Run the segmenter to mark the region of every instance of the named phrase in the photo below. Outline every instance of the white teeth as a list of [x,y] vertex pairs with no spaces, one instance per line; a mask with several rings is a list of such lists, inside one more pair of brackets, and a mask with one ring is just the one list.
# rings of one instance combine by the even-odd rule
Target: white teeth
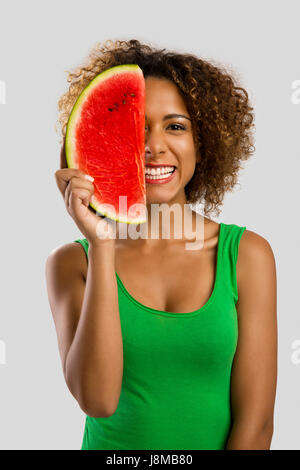
[[154,175],[152,176],[160,175],[164,175],[164,174],[173,172],[174,167],[170,166],[171,167],[160,167],[156,169],[152,168],[146,168],[145,170],[145,174],[148,175]]
[[172,168],[170,172],[169,170],[167,173],[158,174],[154,175],[146,173],[145,175],[146,179],[151,180],[163,179],[167,179],[175,170],[175,168]]

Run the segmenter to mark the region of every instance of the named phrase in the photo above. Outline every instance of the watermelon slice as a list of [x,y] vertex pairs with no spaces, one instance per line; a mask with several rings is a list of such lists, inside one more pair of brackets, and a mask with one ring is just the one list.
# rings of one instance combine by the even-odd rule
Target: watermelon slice
[[69,168],[77,168],[94,178],[94,193],[91,198],[90,205],[98,213],[116,221],[135,224],[145,223],[146,219],[145,151],[145,83],[142,70],[135,64],[127,64],[113,67],[97,75],[81,93],[73,107],[67,124],[65,145],[67,164]]

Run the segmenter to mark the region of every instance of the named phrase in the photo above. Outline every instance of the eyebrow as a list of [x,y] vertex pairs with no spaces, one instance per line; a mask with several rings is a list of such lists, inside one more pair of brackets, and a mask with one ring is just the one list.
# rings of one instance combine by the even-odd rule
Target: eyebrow
[[[170,114],[166,115],[165,115],[163,119],[163,121],[167,120],[168,119],[179,117],[181,117],[187,119],[191,121],[192,120],[188,117],[184,115],[175,113]],[[145,117],[147,118],[146,114]]]

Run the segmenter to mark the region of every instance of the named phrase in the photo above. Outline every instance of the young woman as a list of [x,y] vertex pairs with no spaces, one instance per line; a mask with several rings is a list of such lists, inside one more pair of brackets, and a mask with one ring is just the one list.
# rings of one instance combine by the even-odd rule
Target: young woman
[[[246,91],[237,85],[234,78],[220,67],[191,55],[155,49],[136,40],[106,44],[93,50],[86,65],[69,74],[70,89],[59,101],[60,119],[64,138],[68,116],[77,97],[90,80],[100,72],[115,65],[131,63],[138,64],[144,73],[146,90],[145,167],[175,166],[172,178],[156,179],[146,176],[147,221],[146,230],[149,237],[136,239],[109,236],[100,238],[95,233],[100,219],[104,231],[111,229],[109,221],[100,218],[88,205],[94,186],[80,170],[67,168],[63,145],[61,155],[61,169],[54,174],[68,211],[84,237],[53,250],[46,262],[47,289],[56,329],[64,376],[69,389],[87,416],[81,449],[269,449],[273,432],[273,416],[277,375],[276,268],[273,252],[267,240],[243,226],[215,222],[206,216],[214,210],[217,214],[226,192],[234,188],[241,163],[253,153],[252,129],[253,116]],[[164,218],[159,219],[159,238],[151,237],[151,204],[184,206],[196,202],[204,202],[204,216],[189,208],[194,228],[199,217],[204,225],[204,244],[200,250],[186,250],[186,243],[192,239],[174,237],[175,231],[184,221],[170,218],[170,238],[163,238]]]

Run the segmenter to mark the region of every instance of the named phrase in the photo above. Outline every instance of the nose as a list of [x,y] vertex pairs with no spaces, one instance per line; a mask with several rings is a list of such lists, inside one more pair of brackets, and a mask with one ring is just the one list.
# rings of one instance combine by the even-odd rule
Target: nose
[[159,155],[166,152],[166,145],[162,134],[159,130],[155,131],[153,129],[150,133],[149,129],[145,134],[145,157],[148,158],[155,158],[155,156]]

